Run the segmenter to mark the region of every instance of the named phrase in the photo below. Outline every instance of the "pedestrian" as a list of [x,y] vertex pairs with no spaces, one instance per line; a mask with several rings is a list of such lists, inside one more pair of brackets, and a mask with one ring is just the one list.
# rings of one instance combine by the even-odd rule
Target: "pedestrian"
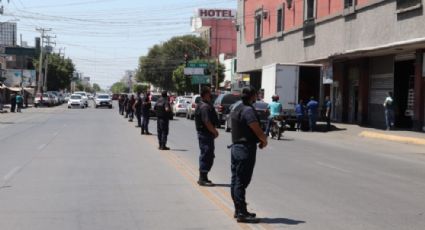
[[3,96],[3,90],[1,88],[1,82],[0,85],[0,112],[3,112],[3,99],[4,101]]
[[304,119],[305,112],[305,108],[303,100],[301,99],[297,105],[295,107],[295,112],[297,121],[296,128],[296,129],[298,132],[301,131],[303,119]]
[[13,114],[15,112],[16,108],[16,96],[13,92],[10,96],[10,100],[11,106],[10,110]]
[[124,95],[121,94],[119,97],[118,101],[119,107],[119,113],[120,115],[124,115],[124,99],[125,101]]
[[134,117],[134,112],[133,107],[136,101],[135,97],[133,96],[135,95],[131,95],[131,96],[128,102],[127,109],[128,111],[127,112],[129,119],[129,120],[127,121],[132,122]]
[[161,98],[159,98],[155,105],[154,109],[157,116],[157,128],[159,145],[159,149],[162,150],[169,150],[170,148],[166,146],[167,142],[167,138],[169,131],[169,122],[171,110],[171,107],[167,96],[168,92],[167,91],[163,91],[161,95]]
[[213,166],[215,155],[215,146],[214,139],[218,137],[218,131],[215,129],[218,124],[218,117],[216,112],[212,104],[212,96],[210,87],[203,87],[201,91],[201,102],[197,104],[195,111],[195,121],[199,144],[200,151],[199,162],[199,177],[198,184],[201,186],[215,186],[208,178],[208,174]]
[[142,135],[146,134],[147,135],[151,135],[151,133],[149,131],[149,127],[150,111],[152,106],[151,105],[150,93],[148,91],[143,99],[142,110],[142,118],[143,116],[141,132]]
[[269,136],[270,130],[272,126],[273,122],[276,116],[277,117],[281,115],[282,108],[282,104],[279,101],[279,96],[277,95],[273,95],[272,98],[272,102],[268,105],[267,109],[269,113],[268,122],[266,130],[266,136]]
[[16,100],[17,112],[21,112],[21,110],[23,107],[23,98],[20,94],[19,92],[16,97]]
[[387,95],[387,96],[383,104],[385,111],[386,130],[389,130],[393,128],[394,124],[394,102],[392,92],[388,92]]
[[135,126],[141,128],[141,124],[142,108],[142,103],[143,105],[142,99],[140,95],[140,93],[138,93],[136,99],[136,101],[133,107],[133,110],[135,114],[137,121],[137,125]]
[[129,112],[128,108],[129,102],[129,98],[127,94],[126,93],[124,97],[123,108],[125,112],[125,114],[124,118],[128,118],[128,114],[129,116],[128,112]]
[[316,127],[317,116],[318,106],[319,106],[317,101],[315,100],[313,96],[312,96],[307,104],[308,115],[309,119],[309,124],[310,132],[311,132],[315,131]]
[[331,131],[331,117],[332,103],[329,96],[326,96],[325,99],[324,107],[325,111],[325,115],[326,125],[327,131]]
[[246,190],[250,182],[252,177],[256,159],[257,143],[259,143],[259,148],[262,149],[267,146],[267,138],[261,128],[260,123],[252,103],[255,102],[257,94],[255,89],[252,87],[242,89],[242,102],[231,112],[232,126],[231,132],[232,136],[231,157],[231,171],[232,175],[231,180],[231,195],[235,208],[235,212],[234,216],[237,220],[237,222],[256,223],[260,220],[256,219],[256,214],[248,212],[246,200],[245,198]]

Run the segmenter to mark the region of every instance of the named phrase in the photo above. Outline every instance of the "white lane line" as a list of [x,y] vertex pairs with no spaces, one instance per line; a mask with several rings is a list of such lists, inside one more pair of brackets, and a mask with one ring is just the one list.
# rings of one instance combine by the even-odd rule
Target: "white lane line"
[[332,169],[338,171],[349,174],[353,172],[345,169],[342,169],[342,168],[331,165],[321,162],[317,161],[316,164]]
[[44,149],[47,145],[45,144],[40,145],[37,149],[39,150],[39,151]]
[[8,181],[18,172],[23,168],[21,167],[16,167],[11,170],[3,177],[4,181]]

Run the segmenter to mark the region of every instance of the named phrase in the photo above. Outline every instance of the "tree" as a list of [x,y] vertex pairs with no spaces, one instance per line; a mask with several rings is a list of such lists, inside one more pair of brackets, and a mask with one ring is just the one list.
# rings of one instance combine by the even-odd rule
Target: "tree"
[[94,92],[101,92],[102,90],[99,84],[95,83],[93,83],[92,88]]
[[140,82],[149,82],[155,86],[170,90],[176,90],[175,82],[173,82],[173,72],[181,65],[185,63],[185,56],[190,59],[197,59],[205,57],[205,51],[208,46],[204,39],[191,35],[174,37],[162,44],[153,46],[149,51],[147,56],[144,56],[139,59],[139,67],[136,74],[137,80]]
[[124,83],[120,82],[118,82],[114,83],[111,87],[111,89],[110,89],[112,93],[116,94],[128,92],[128,87],[126,87]]
[[75,67],[71,59],[64,59],[58,54],[53,53],[47,56],[48,63],[47,82],[47,89],[56,91],[67,88],[70,84],[72,80],[74,71],[75,71]]
[[142,84],[136,84],[134,85],[133,86],[133,92],[138,93],[142,93],[147,91],[148,89],[148,85]]

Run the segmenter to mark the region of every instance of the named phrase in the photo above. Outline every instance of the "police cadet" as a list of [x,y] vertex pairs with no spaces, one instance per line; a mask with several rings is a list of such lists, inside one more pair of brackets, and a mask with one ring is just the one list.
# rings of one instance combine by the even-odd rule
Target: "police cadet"
[[203,87],[201,92],[201,96],[202,100],[197,106],[195,112],[195,119],[196,129],[198,134],[199,146],[200,150],[199,165],[199,174],[200,172],[198,183],[201,186],[215,186],[208,178],[208,173],[212,168],[215,156],[214,151],[215,150],[214,139],[218,137],[218,132],[215,127],[218,123],[218,118],[214,108],[211,104],[212,97],[211,93],[211,89],[208,87]]
[[162,97],[158,99],[158,100],[155,105],[154,109],[156,113],[157,117],[157,127],[159,146],[158,148],[161,150],[169,150],[170,148],[166,146],[168,133],[169,131],[169,120],[171,111],[171,107],[169,102],[168,100],[167,91],[163,91],[161,95]]
[[141,93],[137,93],[136,101],[133,106],[133,110],[137,119],[137,123],[136,127],[142,127],[142,106],[143,102],[141,97]]
[[232,136],[231,157],[231,171],[232,175],[231,180],[231,194],[235,208],[235,212],[234,216],[237,220],[237,222],[254,223],[259,222],[255,213],[248,212],[245,197],[246,190],[251,180],[256,159],[257,143],[259,143],[259,148],[261,149],[267,146],[267,138],[261,129],[259,120],[253,107],[252,103],[256,101],[257,91],[252,87],[242,89],[242,102],[235,108],[231,114]]

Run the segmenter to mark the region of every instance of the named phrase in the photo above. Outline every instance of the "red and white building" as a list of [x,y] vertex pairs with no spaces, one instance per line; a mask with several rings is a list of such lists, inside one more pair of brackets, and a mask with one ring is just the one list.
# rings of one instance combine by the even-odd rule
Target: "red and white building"
[[379,127],[384,127],[384,110],[382,104],[388,91],[393,91],[396,104],[396,126],[405,129],[425,130],[425,70],[424,54],[425,50],[425,25],[424,0],[396,0],[392,1],[382,0],[238,0],[237,35],[237,72],[250,75],[250,83],[261,89],[262,67],[275,63],[309,63],[322,65],[326,71],[322,71],[325,78],[321,78],[321,98],[330,94],[334,105],[334,119],[338,121],[357,124],[363,124]]
[[232,57],[236,56],[236,28],[235,30],[236,11],[231,9],[196,9],[196,15],[192,19],[192,31],[197,33],[208,42],[209,46],[208,55],[213,58],[218,58],[220,54],[225,54],[226,57]]

